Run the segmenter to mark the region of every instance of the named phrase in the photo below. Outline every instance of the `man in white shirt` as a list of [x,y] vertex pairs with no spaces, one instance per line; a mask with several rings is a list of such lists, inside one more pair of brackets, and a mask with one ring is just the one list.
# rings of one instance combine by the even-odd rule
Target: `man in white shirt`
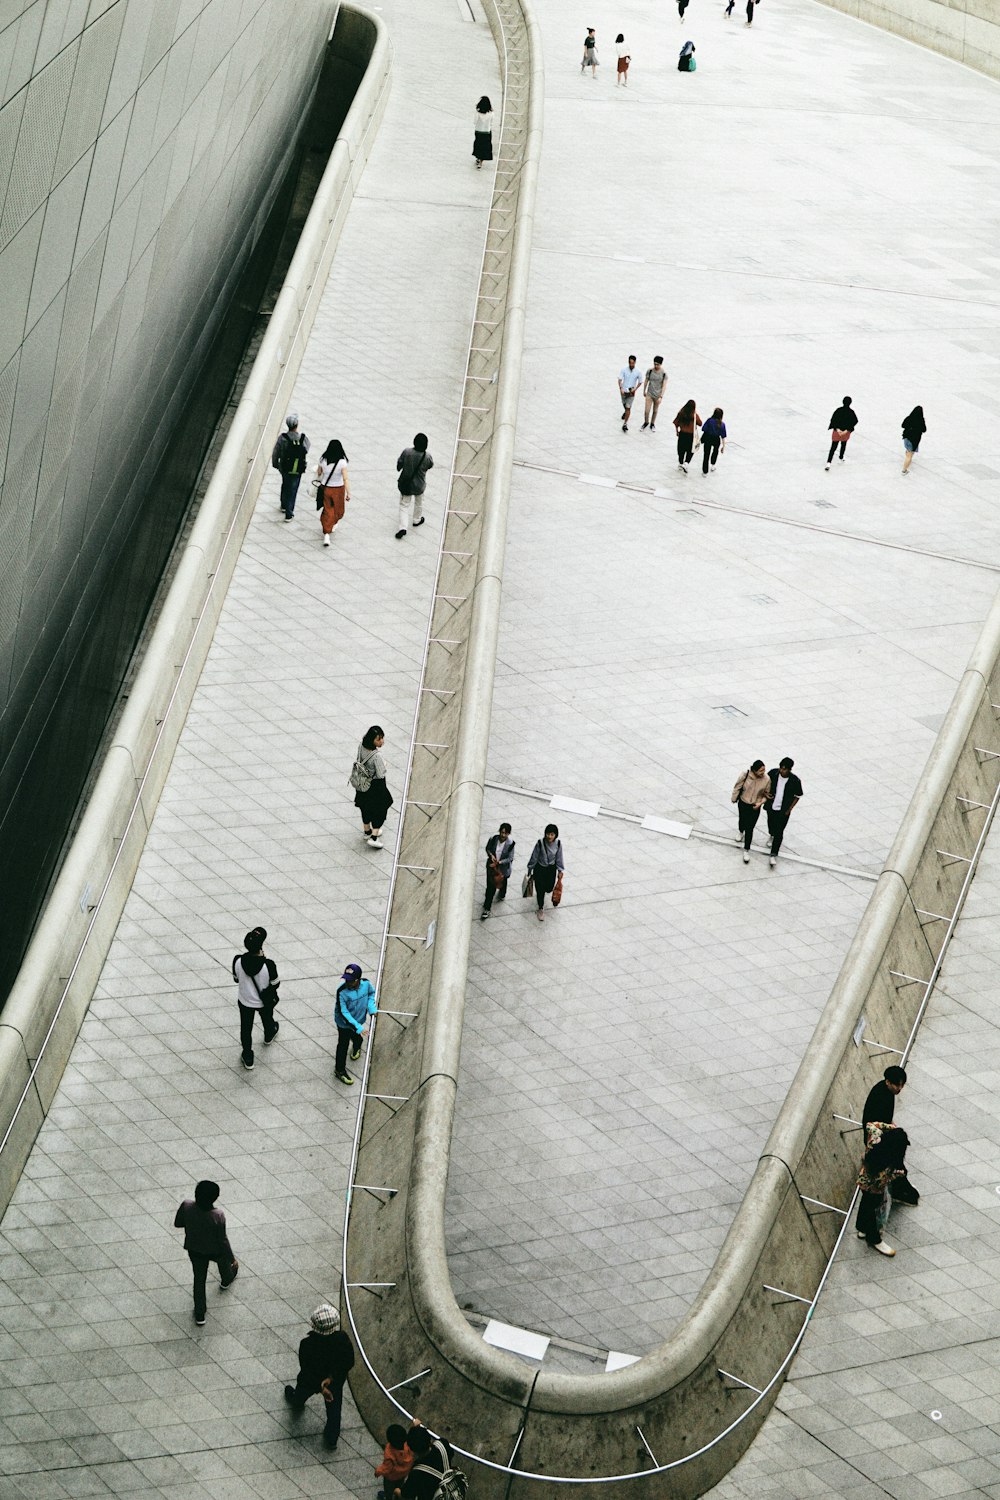
[[643,384],[643,377],[636,367],[637,355],[628,355],[627,365],[620,370],[618,382],[622,403],[622,432],[628,432],[628,422],[636,390]]

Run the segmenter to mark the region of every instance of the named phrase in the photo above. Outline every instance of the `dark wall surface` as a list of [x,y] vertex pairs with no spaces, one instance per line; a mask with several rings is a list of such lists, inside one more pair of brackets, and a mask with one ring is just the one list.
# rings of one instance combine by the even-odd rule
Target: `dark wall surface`
[[0,1002],[14,976],[215,424],[256,315],[256,303],[282,232],[303,148],[302,131],[323,62],[334,0],[89,0],[8,0],[0,6],[0,912]]

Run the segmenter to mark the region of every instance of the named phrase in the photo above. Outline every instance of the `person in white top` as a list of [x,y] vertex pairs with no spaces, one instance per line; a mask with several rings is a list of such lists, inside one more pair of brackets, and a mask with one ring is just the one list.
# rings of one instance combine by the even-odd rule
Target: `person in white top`
[[617,68],[616,85],[623,85],[627,87],[628,81],[628,71],[630,60],[630,56],[623,34],[619,33],[616,39],[617,61]]
[[628,423],[636,390],[643,385],[643,375],[636,367],[637,355],[629,354],[627,361],[627,365],[620,370],[618,380],[618,387],[620,392],[622,404],[622,432],[628,432]]
[[488,96],[482,96],[476,106],[474,125],[474,141],[472,154],[476,162],[477,169],[481,168],[484,161],[493,161],[492,136],[492,105]]
[[350,497],[347,455],[340,441],[334,438],[327,445],[318,468],[317,508],[320,512],[324,546],[330,546],[333,529],[343,517],[346,504]]

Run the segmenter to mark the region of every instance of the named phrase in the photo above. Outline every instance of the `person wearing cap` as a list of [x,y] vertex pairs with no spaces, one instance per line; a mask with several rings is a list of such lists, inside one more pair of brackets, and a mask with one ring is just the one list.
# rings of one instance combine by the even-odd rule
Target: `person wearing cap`
[[265,1047],[273,1041],[279,1030],[279,1023],[275,1021],[273,1012],[279,998],[277,992],[279,983],[277,967],[273,960],[264,957],[262,949],[267,935],[265,928],[257,927],[244,936],[245,953],[234,956],[232,967],[233,977],[238,986],[238,1001],[240,1017],[241,1057],[243,1067],[248,1071],[254,1068],[252,1036],[255,1015],[260,1014],[263,1026]]
[[175,1214],[174,1227],[185,1231],[184,1247],[193,1266],[194,1317],[198,1326],[205,1326],[207,1308],[206,1287],[209,1263],[214,1261],[219,1268],[221,1289],[227,1289],[237,1277],[239,1267],[228,1238],[225,1213],[214,1206],[221,1190],[215,1181],[203,1180],[196,1184],[194,1199],[183,1200]]
[[336,993],[334,1015],[338,1035],[335,1062],[335,1077],[343,1084],[352,1086],[354,1079],[347,1071],[347,1054],[350,1047],[352,1061],[360,1058],[365,1026],[369,1016],[375,1013],[377,1007],[374,986],[367,980],[362,978],[362,968],[356,964],[348,964],[342,976],[342,982]]
[[326,1423],[324,1439],[327,1448],[336,1450],[341,1429],[343,1385],[355,1359],[354,1349],[348,1336],[341,1329],[338,1309],[325,1302],[313,1312],[310,1319],[311,1330],[301,1341],[299,1347],[299,1371],[295,1386],[288,1384],[284,1387],[285,1400],[297,1411],[301,1411],[310,1396],[322,1392],[326,1405]]
[[299,416],[290,412],[286,419],[286,431],[280,434],[272,453],[272,466],[282,474],[280,503],[286,522],[293,519],[298,488],[307,463],[307,456],[310,444],[307,435],[299,430]]

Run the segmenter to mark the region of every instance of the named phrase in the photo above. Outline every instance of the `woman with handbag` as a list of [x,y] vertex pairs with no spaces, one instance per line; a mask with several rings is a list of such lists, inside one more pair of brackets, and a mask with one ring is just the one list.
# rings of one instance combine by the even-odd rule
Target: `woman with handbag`
[[359,746],[349,780],[355,791],[354,801],[361,814],[363,825],[363,838],[370,847],[381,850],[384,846],[380,836],[385,817],[394,800],[386,785],[386,769],[381,750],[384,743],[384,732],[381,726],[373,725],[368,729]]
[[545,827],[543,837],[536,842],[528,862],[525,895],[531,894],[533,888],[537,906],[536,916],[539,921],[545,920],[543,909],[545,894],[551,894],[553,906],[557,906],[561,900],[562,884],[565,869],[558,827],[552,823]]
[[331,533],[338,522],[343,518],[346,504],[350,497],[347,455],[340,441],[334,438],[328,443],[317,469],[317,508],[320,512],[324,546],[330,546]]
[[481,921],[489,918],[494,898],[501,902],[505,899],[515,851],[515,842],[511,837],[511,825],[505,822],[500,825],[498,833],[488,838],[486,846],[486,885],[481,916]]
[[845,396],[840,407],[833,412],[828,428],[832,439],[825,468],[830,470],[838,444],[840,449],[839,460],[844,462],[846,446],[859,420],[852,407],[852,397]]
[[232,965],[233,977],[238,986],[238,1003],[240,1016],[241,1058],[243,1067],[249,1071],[254,1069],[252,1038],[254,1019],[259,1013],[263,1025],[265,1046],[271,1043],[279,1031],[279,1023],[274,1020],[273,1012],[279,998],[277,991],[280,983],[276,963],[263,955],[263,945],[267,935],[265,928],[257,927],[246,934],[244,940],[245,953],[234,957]]
[[731,801],[737,805],[739,830],[736,842],[744,841],[743,863],[747,864],[750,860],[749,852],[755,827],[765,800],[771,795],[771,781],[762,759],[756,759],[748,769],[738,777],[732,791]]

